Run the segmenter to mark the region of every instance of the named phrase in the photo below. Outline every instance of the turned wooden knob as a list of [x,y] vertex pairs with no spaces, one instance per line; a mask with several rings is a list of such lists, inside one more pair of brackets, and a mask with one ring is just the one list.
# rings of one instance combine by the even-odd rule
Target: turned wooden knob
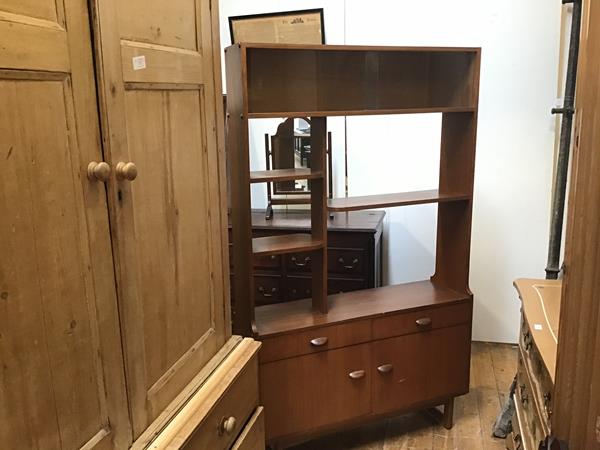
[[236,425],[236,418],[232,416],[226,418],[225,419],[224,417],[220,425],[220,430],[221,434],[231,434],[234,432]]
[[132,162],[119,162],[116,166],[116,174],[118,179],[132,181],[136,179],[138,172],[136,165]]
[[94,161],[89,163],[87,170],[87,176],[90,181],[100,181],[104,182],[108,181],[110,177],[111,169],[109,165],[105,162],[96,162]]

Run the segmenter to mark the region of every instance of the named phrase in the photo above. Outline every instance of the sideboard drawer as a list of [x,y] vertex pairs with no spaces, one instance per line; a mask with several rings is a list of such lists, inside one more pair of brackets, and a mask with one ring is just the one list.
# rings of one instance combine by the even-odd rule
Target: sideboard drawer
[[277,303],[281,301],[283,297],[282,288],[282,277],[279,275],[270,275],[263,274],[259,275],[254,275],[254,280],[255,298],[256,306]]
[[244,428],[244,429],[232,447],[232,450],[265,450],[265,435],[264,412],[264,407],[258,407]]
[[350,323],[322,327],[296,333],[277,336],[269,338],[263,339],[262,343],[262,347],[259,357],[261,363],[302,355],[319,352],[352,345],[360,343],[367,342],[371,339],[371,324],[370,320],[363,320]]
[[329,248],[328,251],[328,272],[354,276],[364,276],[365,258],[366,260],[365,249],[351,249]]
[[470,300],[456,304],[442,307],[436,307],[384,317],[379,319],[374,320],[373,328],[374,338],[379,339],[426,331],[462,324],[471,323],[472,307]]

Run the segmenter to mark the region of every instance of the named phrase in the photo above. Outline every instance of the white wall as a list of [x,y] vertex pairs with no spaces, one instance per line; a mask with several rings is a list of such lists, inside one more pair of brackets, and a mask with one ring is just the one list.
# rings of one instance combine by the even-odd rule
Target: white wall
[[[475,296],[473,339],[515,343],[518,331],[519,304],[511,282],[518,277],[543,277],[547,250],[555,121],[548,112],[555,103],[559,54],[561,2],[504,0],[424,0],[420,1],[298,0],[221,0],[221,39],[224,47],[229,44],[228,16],[264,12],[324,7],[327,44],[456,46],[482,46],[482,58],[470,284]],[[432,188],[437,185],[440,115],[394,117],[348,117],[349,195]],[[385,230],[386,280],[392,283],[428,278],[434,269],[436,212],[435,205],[388,209]],[[343,196],[343,118],[334,118],[328,121],[334,137],[336,196]],[[252,160],[255,168],[262,166],[263,134],[274,128],[276,121],[253,126]],[[264,206],[264,190],[253,192],[253,205]]]

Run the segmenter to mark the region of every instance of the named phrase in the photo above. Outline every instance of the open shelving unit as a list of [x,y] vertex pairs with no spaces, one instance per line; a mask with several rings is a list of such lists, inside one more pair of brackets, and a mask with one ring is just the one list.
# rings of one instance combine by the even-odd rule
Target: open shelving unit
[[[261,387],[267,410],[267,435],[270,440],[290,442],[297,437],[351,424],[354,417],[380,417],[385,412],[405,410],[412,405],[445,404],[445,422],[451,425],[452,399],[468,390],[472,296],[468,284],[480,58],[480,48],[321,46],[239,44],[226,48],[228,111],[228,139],[231,173],[233,263],[236,275],[233,279],[236,296],[234,332],[262,339]],[[326,129],[328,116],[399,114],[442,113],[439,183],[437,189],[343,198],[326,199]],[[436,268],[432,278],[401,285],[327,296],[327,211],[343,212],[429,203],[438,204]],[[324,416],[321,410],[302,410],[289,414],[290,405],[281,402],[296,400],[309,409],[300,392],[318,391],[314,385],[301,386],[304,380],[295,378],[297,370],[306,368],[307,361],[295,363],[315,351],[342,352],[363,351],[360,342],[369,344],[368,354],[377,355],[382,339],[404,334],[414,339],[451,333],[421,346],[432,345],[430,353],[442,352],[436,369],[420,355],[413,369],[423,371],[410,379],[434,380],[436,371],[447,374],[439,389],[416,380],[410,394],[398,393],[408,403],[388,404],[395,394],[383,393],[375,377],[369,396],[369,412],[351,413],[333,408]],[[311,234],[251,239],[250,183],[311,179]],[[248,126],[252,118],[311,117],[312,168],[250,172]],[[256,256],[295,253],[299,251],[310,252],[312,273],[312,298],[255,308],[252,262]],[[353,391],[347,391],[341,399],[334,398],[339,388],[335,385],[324,393],[327,404],[350,401]],[[321,332],[327,348],[315,348],[314,340],[304,342],[305,337]],[[315,362],[312,370],[329,373],[334,363]],[[456,363],[448,359],[449,342],[455,347]],[[399,349],[415,348],[407,343],[391,349],[390,358]],[[289,379],[290,385],[275,384],[279,371],[282,379]],[[379,319],[400,324],[382,335],[388,324]],[[274,395],[274,389],[289,389],[284,395]],[[367,402],[364,398],[355,405],[359,411]],[[358,353],[351,360],[359,361],[362,356]],[[349,327],[342,335],[338,327]]]

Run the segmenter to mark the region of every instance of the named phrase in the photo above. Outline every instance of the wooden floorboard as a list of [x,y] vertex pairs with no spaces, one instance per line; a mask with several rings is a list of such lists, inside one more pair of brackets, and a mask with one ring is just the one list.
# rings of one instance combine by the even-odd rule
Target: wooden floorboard
[[445,430],[429,412],[420,412],[408,414],[357,429],[331,435],[293,447],[293,450],[343,450],[347,449],[360,450],[505,450],[504,440],[491,437],[492,425],[499,412],[516,371],[517,351],[515,345],[473,342],[472,349],[470,393],[455,400],[454,427],[450,430]]

